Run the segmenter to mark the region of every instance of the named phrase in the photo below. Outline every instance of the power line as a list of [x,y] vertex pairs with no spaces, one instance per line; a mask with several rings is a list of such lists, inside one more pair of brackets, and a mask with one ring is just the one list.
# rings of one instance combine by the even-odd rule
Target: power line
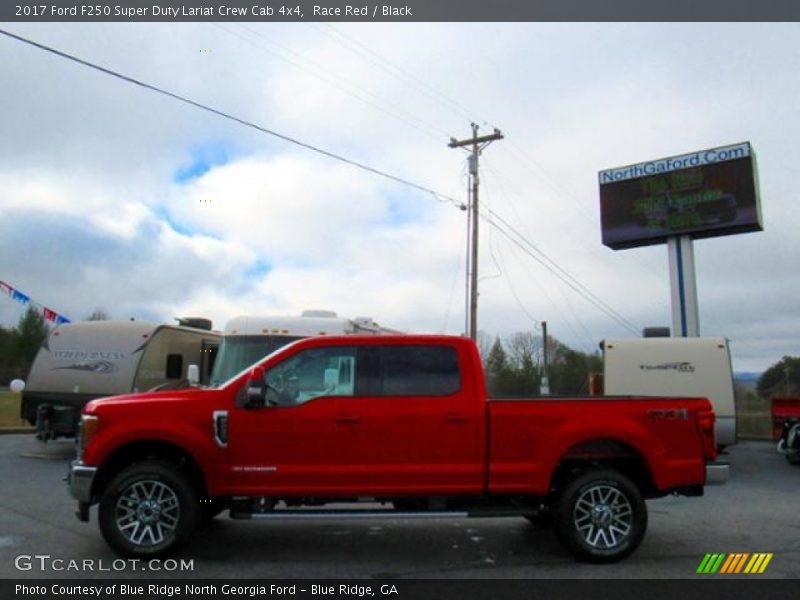
[[[364,44],[331,24],[322,23],[322,25],[329,30],[335,32],[336,36],[318,26],[315,26],[319,31],[358,56],[363,60],[370,63],[406,84],[415,87],[443,106],[456,113],[473,121],[480,121],[487,126],[496,127],[483,118],[474,118],[478,115],[471,115],[468,108],[439,91],[419,78],[411,72],[401,67]],[[371,55],[374,59],[369,57],[365,53]]]
[[[404,83],[414,86],[441,104],[463,115],[467,114],[467,108],[443,94],[414,75],[332,25],[326,25],[327,29],[335,32],[336,36],[317,27],[318,30],[363,59],[391,74]],[[493,211],[489,212],[502,221],[520,238],[564,276],[559,278],[598,307],[603,307],[604,312],[613,314],[616,321],[638,334],[636,326],[614,310],[534,245],[523,235]],[[550,179],[541,167],[532,161],[520,160],[525,166],[533,171],[531,165],[536,168],[545,183],[558,194],[569,199],[573,204],[577,204],[573,195],[566,192]],[[514,149],[518,152],[521,159],[527,158],[521,148],[512,142]],[[581,217],[585,218],[583,211],[578,211]],[[499,267],[493,254],[495,265]],[[582,292],[575,288],[582,288]],[[570,279],[572,284],[565,280]]]
[[[563,321],[571,331],[576,340],[579,338],[578,332],[573,326],[570,320],[559,305],[554,301],[545,286],[541,285],[539,281],[533,277],[531,271],[526,271],[530,278],[543,295],[547,298],[553,308],[561,313],[561,317]],[[510,276],[505,276],[505,280],[519,308],[534,324],[536,328],[540,328],[540,320],[534,317],[526,308],[520,298],[514,286]],[[570,314],[585,333],[590,347],[592,344],[591,337],[581,319],[575,312],[571,302],[564,289],[560,287],[559,291],[562,295],[567,305]],[[495,249],[501,262],[505,265],[505,260],[499,248],[494,249],[493,240],[490,234],[490,242],[489,246],[492,253],[493,260],[497,263],[494,253]],[[488,195],[488,186],[487,187],[487,197]]]
[[[375,94],[342,76],[334,74],[331,70],[283,45],[268,38],[258,31],[245,26],[240,26],[243,30],[301,61],[296,62],[270,49],[255,41],[241,35],[236,31],[227,28],[220,24],[212,24],[216,27],[257,48],[261,49],[286,62],[296,68],[306,72],[327,84],[336,88],[365,104],[374,108],[393,118],[402,122],[433,138],[439,139],[442,135],[447,136],[447,132],[396,105],[385,101]],[[359,94],[364,94],[385,105],[383,106]],[[300,63],[307,63],[307,67]],[[334,80],[339,79],[342,83]]]
[[[510,228],[516,236],[527,244],[547,261],[578,285],[585,290],[587,294],[594,295],[591,291],[559,265],[555,260],[551,258],[543,251],[530,241],[530,235],[520,231],[521,225],[513,226],[507,220],[501,217],[496,211],[493,211],[494,216]],[[516,195],[522,198],[523,196],[518,192],[506,193],[511,208],[516,218],[515,223],[522,223],[522,219],[517,210],[511,196]],[[495,172],[487,159],[486,164],[487,169],[497,177],[499,182],[503,183],[503,179]],[[576,240],[576,244],[588,249],[588,247],[580,240]],[[614,310],[599,298],[595,296],[596,300],[604,304],[610,310]],[[566,234],[575,239],[571,232],[567,230]],[[583,324],[578,322],[584,329]]]
[[[332,25],[325,25],[326,28],[336,33],[336,37],[317,27],[321,32],[370,63],[393,75],[399,80],[416,87],[444,106],[463,115],[468,114],[466,107],[448,97],[412,74],[362,43]],[[576,207],[580,208],[574,196],[567,192],[549,177],[542,167],[533,161],[529,160],[521,148],[512,141],[512,147],[518,154],[518,159],[530,172],[538,171],[538,176],[558,195],[569,199]],[[527,238],[514,228],[514,233],[529,244],[557,269],[574,282],[578,286],[582,287],[586,294],[591,295],[595,301],[604,305],[609,312],[614,310],[606,304],[545,254],[529,242]],[[617,317],[628,324],[628,328],[636,327],[616,312]],[[587,221],[585,211],[576,210],[580,217]],[[375,58],[370,58],[366,53]]]
[[[525,154],[522,148],[511,139],[511,148],[520,164],[528,170],[535,177],[541,181],[558,196],[573,203],[572,212],[586,224],[593,225],[593,221],[587,217],[587,212],[583,210],[576,196],[551,178],[542,166]],[[564,232],[577,243],[583,247],[588,248],[581,238],[575,235],[572,229],[568,229]],[[631,254],[630,259],[634,261],[649,274],[650,268],[635,254]],[[501,178],[499,173],[494,172],[491,161],[487,160],[485,165],[496,177]],[[513,194],[521,198],[525,197],[517,191],[512,190]]]
[[[465,209],[464,204],[454,198],[418,184],[289,136],[264,127],[167,90],[120,73],[10,32],[0,29],[0,33],[10,38],[82,65],[126,82],[163,95],[272,136],[306,149],[393,181],[432,195],[437,201],[449,202],[461,210]],[[635,326],[607,305],[534,245],[496,213],[490,210],[488,215],[478,214],[512,242],[533,258],[566,284],[619,323],[638,334]],[[498,225],[493,219],[500,221],[514,233],[513,235]],[[524,244],[514,237],[515,235],[526,243]]]
[[589,302],[619,324],[635,334],[639,334],[640,329],[599,298],[581,283],[520,234],[509,224],[493,211],[489,210],[481,213],[480,217],[494,227],[512,243],[532,258],[538,262],[553,275],[583,297]]
[[509,229],[520,239],[534,252],[540,256],[543,260],[542,264],[549,263],[559,274],[560,279],[575,289],[575,285],[582,291],[581,294],[599,307],[602,307],[607,314],[613,314],[615,319],[622,324],[638,335],[639,329],[632,322],[628,320],[597,296],[582,283],[563,268],[523,235],[504,219],[492,211],[490,211],[491,216],[500,221],[503,225]]
[[463,203],[451,197],[431,189],[321,148],[280,133],[169,91],[74,56],[56,49],[1,29],[0,33],[16,40],[106,74],[126,82],[163,95],[264,133],[270,135],[338,161],[342,162],[379,176],[432,195],[438,201],[449,202],[458,208],[462,208]]

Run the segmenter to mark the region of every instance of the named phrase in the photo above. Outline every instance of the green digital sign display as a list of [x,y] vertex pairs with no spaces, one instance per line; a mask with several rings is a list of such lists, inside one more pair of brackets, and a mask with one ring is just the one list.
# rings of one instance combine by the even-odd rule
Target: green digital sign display
[[662,243],[671,237],[689,235],[694,238],[701,238],[762,230],[755,158],[748,142],[604,171],[599,176],[602,237],[604,244],[613,250]]

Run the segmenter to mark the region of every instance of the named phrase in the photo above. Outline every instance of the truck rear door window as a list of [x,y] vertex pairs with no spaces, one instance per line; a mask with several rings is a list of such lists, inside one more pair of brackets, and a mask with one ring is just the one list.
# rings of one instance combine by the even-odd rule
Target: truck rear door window
[[402,346],[382,346],[380,352],[382,395],[387,396],[441,396],[453,394],[461,389],[461,382],[457,350],[450,346]]

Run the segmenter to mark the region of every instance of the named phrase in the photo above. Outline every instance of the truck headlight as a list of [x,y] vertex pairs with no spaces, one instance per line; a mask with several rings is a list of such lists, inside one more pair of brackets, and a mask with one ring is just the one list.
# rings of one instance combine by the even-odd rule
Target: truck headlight
[[99,425],[99,418],[95,415],[82,415],[79,436],[79,459],[82,451],[90,442],[96,433]]

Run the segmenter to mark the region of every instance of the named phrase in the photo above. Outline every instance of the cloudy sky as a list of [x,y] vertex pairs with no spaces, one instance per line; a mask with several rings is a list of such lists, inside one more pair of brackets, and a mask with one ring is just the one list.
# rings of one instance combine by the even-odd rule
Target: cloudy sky
[[[464,332],[464,278],[467,220],[451,199],[467,199],[466,152],[447,148],[448,139],[469,137],[472,120],[487,134],[496,126],[506,137],[486,148],[481,161],[481,202],[536,247],[527,253],[482,221],[479,327],[493,336],[534,329],[547,320],[550,333],[579,349],[593,352],[601,339],[633,335],[645,325],[671,325],[669,277],[665,245],[614,252],[601,244],[597,174],[602,169],[749,140],[758,156],[764,231],[695,242],[701,334],[729,337],[737,371],[759,371],[787,354],[800,356],[800,212],[797,200],[800,153],[800,24],[398,24],[376,23],[80,24],[14,23],[1,28],[432,190],[437,196],[365,171],[0,35],[0,279],[75,321],[102,307],[113,317],[170,321],[178,315],[209,316],[218,328],[238,314],[298,314],[305,308],[332,309],[345,316],[369,315],[384,325],[408,331],[459,333]],[[613,319],[530,256],[540,251],[619,315]],[[23,308],[0,294],[0,324],[14,325]]]

